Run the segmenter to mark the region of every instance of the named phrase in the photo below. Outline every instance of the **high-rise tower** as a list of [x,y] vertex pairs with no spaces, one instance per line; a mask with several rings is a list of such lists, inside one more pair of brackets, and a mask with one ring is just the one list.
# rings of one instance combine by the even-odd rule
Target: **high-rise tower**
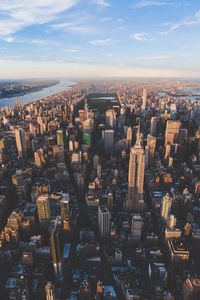
[[110,232],[110,214],[108,208],[104,205],[98,207],[98,221],[100,234],[102,238],[104,238],[108,236]]
[[47,194],[43,194],[43,195],[38,196],[37,201],[37,205],[39,220],[42,225],[48,225],[50,222],[50,211],[49,198]]
[[147,90],[145,89],[143,89],[142,102],[143,100],[142,105],[142,109],[145,110],[146,106],[147,94]]
[[60,277],[62,275],[61,260],[61,246],[62,248],[61,241],[61,221],[58,216],[57,219],[56,218],[55,223],[51,232],[50,238],[51,250],[52,257],[55,274],[56,277]]
[[127,142],[128,147],[132,145],[132,128],[130,127],[128,127],[127,132],[127,140],[126,138]]
[[150,160],[150,164],[152,164],[154,157],[156,146],[156,137],[149,134],[147,137],[147,145],[149,146],[149,150],[150,158],[149,156]]
[[131,211],[138,212],[139,212],[144,209],[144,193],[143,189],[144,185],[144,181],[145,159],[145,153],[142,144],[142,136],[140,132],[140,129],[138,129],[136,144],[131,148],[130,153],[129,165],[128,180],[128,192],[126,204],[126,209]]
[[20,128],[15,130],[15,136],[16,144],[18,152],[18,156],[21,158],[22,158],[26,157],[27,145],[26,147],[25,133],[23,129]]
[[54,286],[51,282],[47,282],[46,286],[45,287],[46,296],[46,300],[55,300],[55,295]]
[[69,230],[70,228],[70,209],[69,204],[70,198],[69,193],[65,193],[62,195],[61,204],[61,215],[63,223],[63,229],[65,230]]
[[172,201],[172,200],[169,195],[168,193],[163,197],[161,205],[161,209],[160,214],[161,212],[161,217],[165,219],[166,220],[167,220],[170,214],[171,207]]
[[182,123],[178,120],[174,121],[172,120],[168,120],[167,123],[165,133],[165,145],[168,144],[174,144],[178,142],[179,135],[181,124]]

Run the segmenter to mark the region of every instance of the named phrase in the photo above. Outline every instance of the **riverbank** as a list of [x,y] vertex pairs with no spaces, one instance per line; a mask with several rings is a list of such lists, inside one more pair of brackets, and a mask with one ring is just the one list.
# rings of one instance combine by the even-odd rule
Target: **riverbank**
[[74,86],[77,83],[72,81],[61,79],[58,84],[45,88],[42,89],[42,90],[35,92],[28,93],[22,96],[7,97],[5,98],[0,99],[0,108],[6,107],[14,107],[15,103],[18,101],[19,101],[24,105],[52,95],[59,93],[70,87]]

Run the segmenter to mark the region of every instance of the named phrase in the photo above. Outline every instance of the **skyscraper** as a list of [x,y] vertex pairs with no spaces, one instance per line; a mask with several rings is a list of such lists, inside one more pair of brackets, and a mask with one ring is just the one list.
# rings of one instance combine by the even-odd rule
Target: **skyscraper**
[[110,214],[108,208],[104,205],[98,207],[98,221],[100,234],[102,238],[103,238],[109,235],[110,231]]
[[181,126],[181,122],[178,120],[174,121],[172,120],[168,120],[167,122],[165,134],[165,145],[168,144],[174,144],[178,142],[180,128]]
[[166,220],[167,220],[170,214],[172,200],[169,195],[168,193],[163,197],[161,205],[161,217],[165,219]]
[[109,128],[114,128],[116,124],[116,113],[114,109],[110,109],[106,111],[106,127]]
[[37,199],[37,205],[39,220],[42,225],[48,225],[50,222],[50,211],[49,198],[47,194],[42,194],[44,195],[39,195]]
[[25,158],[27,153],[26,154],[27,150],[25,137],[25,133],[23,129],[20,128],[15,130],[15,136],[16,144],[18,152],[18,156],[21,158]]
[[105,129],[104,138],[104,143],[105,153],[108,153],[106,154],[110,153],[113,147],[114,141],[114,130],[112,129],[107,129],[106,131]]
[[152,164],[154,157],[156,146],[156,137],[149,134],[147,137],[147,144],[149,147],[149,154],[150,164]]
[[64,144],[63,131],[61,130],[57,130],[57,145],[60,146],[64,146]]
[[132,128],[130,127],[128,127],[127,132],[127,145],[130,146],[132,145]]
[[61,202],[61,215],[63,223],[63,228],[66,230],[70,229],[70,210],[69,203],[70,199],[69,197],[69,193],[65,193],[62,195]]
[[150,135],[155,136],[156,136],[157,132],[157,118],[156,117],[152,117],[151,119],[150,130]]
[[46,286],[45,287],[46,296],[46,300],[55,300],[55,296],[54,285],[53,286],[52,282],[47,282]]
[[61,264],[61,245],[62,247],[61,240],[61,220],[58,216],[57,219],[56,218],[55,223],[52,229],[50,237],[51,251],[53,263],[55,275],[56,277],[60,277],[62,275]]
[[126,204],[126,209],[132,211],[138,212],[144,209],[144,192],[143,188],[144,184],[144,180],[145,160],[145,155],[144,150],[142,146],[142,137],[139,130],[138,129],[136,144],[131,148],[130,153],[129,165],[128,178],[128,192]]
[[142,109],[145,110],[146,106],[147,94],[147,90],[145,89],[143,89],[142,102],[143,100],[142,105]]
[[139,214],[134,214],[132,217],[132,222],[131,231],[132,237],[135,242],[140,242],[142,230],[142,224],[143,224],[141,215]]

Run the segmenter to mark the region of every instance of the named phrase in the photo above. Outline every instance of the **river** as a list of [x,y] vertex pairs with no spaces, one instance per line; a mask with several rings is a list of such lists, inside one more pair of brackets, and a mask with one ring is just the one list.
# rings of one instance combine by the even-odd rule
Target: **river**
[[24,95],[20,95],[12,97],[0,99],[0,108],[7,106],[12,107],[15,105],[16,101],[20,101],[22,104],[26,104],[30,102],[38,100],[44,97],[45,97],[58,93],[75,84],[75,82],[67,80],[61,79],[63,80],[59,80],[59,83],[53,86],[47,88],[43,88],[42,90],[35,92],[28,93]]

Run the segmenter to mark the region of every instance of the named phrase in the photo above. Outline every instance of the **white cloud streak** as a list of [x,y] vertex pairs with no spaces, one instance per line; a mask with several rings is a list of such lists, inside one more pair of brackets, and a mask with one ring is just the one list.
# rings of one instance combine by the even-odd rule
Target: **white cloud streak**
[[143,42],[146,41],[153,41],[154,39],[155,38],[150,38],[148,34],[144,32],[139,32],[137,33],[133,33],[135,34],[131,35],[132,39],[134,39],[134,40]]
[[0,0],[0,12],[3,16],[0,21],[0,36],[2,37],[9,36],[31,25],[39,24],[43,24],[53,20],[57,17],[58,14],[63,12],[78,3],[78,0],[56,0],[58,1],[52,0],[35,0],[31,2],[30,0]]
[[117,43],[117,40],[107,39],[96,39],[98,40],[94,40],[90,41],[90,44],[94,45],[103,46],[107,46],[112,45]]
[[106,0],[94,0],[93,2],[98,5],[104,7],[109,7],[112,5]]
[[196,26],[200,25],[200,10],[193,15],[195,16],[190,16],[186,17],[183,19],[177,22],[172,22],[164,23],[163,26],[164,26],[168,29],[165,31],[163,31],[159,32],[159,35],[163,36],[172,33],[177,30],[181,28],[187,27]]
[[177,8],[182,7],[189,6],[189,3],[175,2],[177,1],[172,2],[166,1],[152,0],[154,1],[148,0],[143,0],[139,2],[132,6],[135,8],[144,8],[154,6],[154,7],[158,6],[156,7],[165,6],[172,6]]

